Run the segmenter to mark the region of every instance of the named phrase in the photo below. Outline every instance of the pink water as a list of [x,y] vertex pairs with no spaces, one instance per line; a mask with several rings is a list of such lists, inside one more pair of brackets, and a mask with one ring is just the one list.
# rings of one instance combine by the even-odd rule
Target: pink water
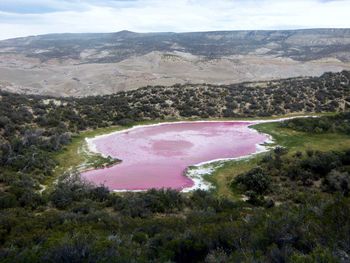
[[193,181],[183,174],[188,166],[216,159],[241,157],[256,152],[256,145],[264,142],[267,138],[265,134],[260,134],[256,131],[247,127],[252,123],[240,122],[189,122],[187,123],[174,123],[155,126],[145,126],[96,138],[92,141],[99,153],[121,159],[121,163],[109,168],[88,171],[81,174],[84,178],[98,185],[103,184],[111,190],[144,190],[154,188],[171,188],[179,190],[193,186]]

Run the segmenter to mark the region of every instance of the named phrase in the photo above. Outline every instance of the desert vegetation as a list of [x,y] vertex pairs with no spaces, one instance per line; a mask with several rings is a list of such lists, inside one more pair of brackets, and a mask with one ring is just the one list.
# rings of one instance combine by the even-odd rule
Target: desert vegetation
[[79,110],[85,109],[85,105],[95,105],[95,110],[92,114],[101,114],[100,121],[106,121],[118,123],[132,120],[149,119],[185,118],[192,117],[202,118],[219,117],[262,117],[295,113],[327,112],[344,111],[349,107],[350,93],[350,74],[347,70],[340,73],[328,73],[318,78],[297,78],[261,83],[246,83],[235,85],[223,86],[201,85],[176,85],[172,87],[147,87],[134,91],[118,93],[113,95],[83,98],[77,101],[76,109],[88,118],[94,118],[89,114]]
[[298,151],[291,155],[288,155],[288,150],[281,148],[276,148],[272,153],[265,156],[260,162],[258,166],[245,173],[238,175],[233,181],[231,186],[235,189],[240,189],[249,197],[249,201],[255,204],[260,204],[266,202],[269,204],[278,201],[284,202],[288,200],[293,200],[298,203],[307,190],[315,193],[319,192],[332,193],[338,193],[344,196],[348,196],[350,189],[350,176],[348,167],[350,158],[350,150],[337,152],[333,151],[327,152],[314,151],[310,150],[305,152]]
[[293,119],[286,121],[280,124],[282,128],[283,127],[291,128],[295,130],[310,133],[316,133],[320,134],[325,133],[336,132],[348,134],[350,133],[350,119],[349,112],[345,112],[334,116],[329,116],[322,118]]
[[224,87],[198,86],[150,87],[128,92],[123,92],[112,95],[83,98],[79,99],[71,98],[58,100],[53,98],[21,95],[4,92],[0,92],[0,150],[0,164],[10,170],[22,172],[26,174],[33,173],[38,177],[39,181],[51,173],[56,165],[53,155],[64,146],[68,144],[72,136],[83,130],[114,125],[130,125],[136,121],[161,119],[239,117],[272,116],[295,113],[330,112],[339,112],[344,111],[348,108],[350,96],[350,72],[344,71],[340,73],[328,73],[319,78],[304,78],[290,79],[266,83],[266,87],[261,87],[251,83]]
[[[0,261],[6,262],[240,262],[348,262],[350,257],[349,240],[350,223],[349,188],[349,112],[349,72],[326,74],[319,78],[301,78],[276,81],[262,84],[250,83],[218,87],[200,86],[151,87],[107,96],[55,99],[50,97],[22,95],[0,92]],[[333,111],[332,116],[258,125],[256,129],[273,135],[279,145],[273,152],[258,156],[254,159],[228,164],[218,170],[213,176],[213,181],[221,179],[220,173],[225,172],[224,179],[216,183],[217,189],[210,192],[197,191],[187,194],[165,189],[160,191],[151,190],[143,193],[112,194],[103,186],[95,186],[81,180],[78,172],[66,173],[58,169],[64,149],[69,148],[82,131],[93,133],[96,128],[110,129],[112,125],[131,125],[136,122],[151,120],[173,120],[187,118],[257,117]]]

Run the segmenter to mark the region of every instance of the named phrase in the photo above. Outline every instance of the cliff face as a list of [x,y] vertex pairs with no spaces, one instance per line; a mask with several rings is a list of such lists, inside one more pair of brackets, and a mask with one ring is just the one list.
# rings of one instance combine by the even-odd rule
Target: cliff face
[[137,33],[126,31],[98,34],[55,34],[13,39],[0,41],[0,84],[4,90],[51,95],[76,96],[108,94],[123,90],[133,89],[148,85],[171,85],[177,83],[196,83],[227,84],[241,82],[301,76],[318,76],[327,71],[338,71],[350,68],[350,29],[312,29],[308,30],[272,31],[236,31],[181,33]]

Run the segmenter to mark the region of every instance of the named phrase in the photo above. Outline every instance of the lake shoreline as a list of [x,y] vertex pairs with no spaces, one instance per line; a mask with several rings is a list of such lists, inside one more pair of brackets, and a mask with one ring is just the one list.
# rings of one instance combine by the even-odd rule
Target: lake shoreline
[[[218,168],[226,162],[231,161],[237,161],[247,159],[259,154],[270,151],[273,147],[266,145],[274,142],[272,136],[264,133],[267,138],[264,142],[255,145],[256,151],[250,154],[231,158],[219,158],[195,164],[188,166],[182,174],[193,181],[193,186],[189,187],[185,187],[180,190],[182,192],[189,192],[197,190],[209,190],[213,188],[212,184],[203,178],[205,175],[210,175]],[[209,120],[187,121],[163,122],[152,124],[138,125],[128,128],[96,136],[89,138],[85,138],[89,151],[96,154],[99,154],[104,157],[108,157],[107,155],[98,151],[94,142],[95,140],[122,133],[127,133],[136,129],[159,126],[163,125],[195,123],[249,123],[248,128],[257,133],[260,133],[251,126],[263,123],[279,122],[297,118],[302,118],[319,117],[314,115],[307,116],[303,115],[304,116],[295,116],[266,120],[265,119],[259,120]],[[133,190],[119,189],[111,191],[118,193],[129,192],[143,192],[150,189]]]

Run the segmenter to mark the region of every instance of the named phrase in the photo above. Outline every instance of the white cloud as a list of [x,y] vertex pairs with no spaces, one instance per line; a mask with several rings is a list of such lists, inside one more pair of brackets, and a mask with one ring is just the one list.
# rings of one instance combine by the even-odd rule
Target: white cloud
[[218,0],[214,1],[182,0],[163,1],[159,0],[113,1],[112,0],[98,1],[94,0],[80,1],[37,0],[17,1],[17,6],[11,6],[15,1],[1,0],[0,9],[0,39],[22,36],[50,33],[75,32],[112,32],[122,30],[128,30],[140,32],[161,31],[187,32],[192,31],[227,30],[262,29],[282,29],[299,28],[350,27],[350,17],[348,13],[350,9],[350,1],[346,0],[331,1],[319,0],[296,0],[292,1],[276,0]]

